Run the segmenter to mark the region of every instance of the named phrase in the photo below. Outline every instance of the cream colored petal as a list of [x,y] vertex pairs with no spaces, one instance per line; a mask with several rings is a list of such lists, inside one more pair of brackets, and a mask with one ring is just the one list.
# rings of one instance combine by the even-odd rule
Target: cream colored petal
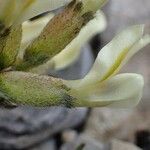
[[[43,65],[37,68],[40,72],[37,73],[43,74],[52,67],[52,69],[53,69],[57,70],[62,69],[68,66],[77,60],[80,54],[82,49],[81,49],[92,37],[98,33],[102,32],[106,27],[106,19],[103,13],[104,12],[98,11],[96,14],[94,19],[92,20],[82,29],[77,37],[62,51],[51,59],[50,61]],[[37,69],[33,69],[33,72],[37,72]]]
[[126,56],[124,60],[123,60],[118,68],[114,73],[116,73],[128,62],[131,57],[137,53],[137,52],[150,43],[150,35],[146,34],[148,35],[145,35],[134,45]]
[[8,2],[11,0],[0,0],[0,20],[1,18],[4,13],[5,9],[8,4]]
[[36,1],[34,0],[8,0],[4,1],[0,1],[0,6],[1,4],[0,9],[1,9],[0,14],[0,21],[6,26],[4,27],[9,27],[15,23],[18,18],[22,18],[22,16],[27,9]]
[[141,48],[147,44],[148,44],[149,40],[148,41],[148,36],[146,36],[143,38],[142,39],[143,29],[144,25],[137,25],[135,26],[129,27],[129,28],[125,30],[117,36],[107,45],[100,51],[96,60],[90,72],[86,75],[84,79],[79,80],[75,81],[65,81],[67,82],[69,86],[76,87],[85,86],[101,81],[101,82],[109,78],[113,75],[118,72],[124,62],[124,65],[130,57],[134,54]]
[[[27,1],[26,3],[30,2],[31,1],[35,1],[31,4],[27,6],[25,10],[24,10],[22,15],[20,15],[20,16],[17,20],[18,23],[22,22],[40,14],[44,12],[53,10],[65,5],[74,0],[26,0]],[[107,1],[108,0],[81,0],[82,1],[83,5],[83,14],[87,12],[95,12],[103,6]],[[19,0],[23,2],[26,1],[24,0]],[[81,1],[79,0],[77,0],[79,1]]]
[[7,26],[11,26],[12,24],[21,23],[29,19],[42,13],[56,9],[70,2],[72,0],[0,0],[0,20],[7,28]]
[[102,84],[98,82],[98,83],[91,86],[92,87],[87,87],[76,89],[73,92],[72,90],[73,95],[76,95],[77,99],[80,99],[79,103],[75,105],[77,105],[93,107],[107,106],[116,107],[126,108],[127,107],[132,107],[138,104],[142,96],[144,81],[142,76],[137,74],[119,74],[121,75],[117,75],[106,81],[102,83]]
[[19,18],[18,18],[17,22],[22,22],[27,20],[42,13],[56,9],[69,3],[70,2],[72,1],[70,0],[34,0],[34,2],[24,11],[23,15]]
[[16,1],[14,0],[0,0],[0,22],[1,26],[7,27],[7,26],[11,25],[12,19],[15,12],[15,9],[16,5],[15,7]]

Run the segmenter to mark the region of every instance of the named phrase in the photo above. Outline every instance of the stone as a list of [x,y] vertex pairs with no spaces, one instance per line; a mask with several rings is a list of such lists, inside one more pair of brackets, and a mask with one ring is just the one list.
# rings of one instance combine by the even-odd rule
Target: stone
[[96,108],[92,110],[89,118],[86,125],[85,129],[85,133],[96,139],[98,139],[101,141],[107,141],[113,138],[113,137],[117,137],[121,138],[125,136],[124,134],[126,134],[126,131],[123,130],[124,124],[127,119],[132,115],[132,110],[126,110],[118,109],[118,110],[107,108]]
[[34,147],[30,149],[27,150],[57,150],[55,140],[51,139],[47,140],[48,141],[41,143],[43,144],[37,145]]
[[[87,122],[87,124],[84,132],[92,137],[101,141],[107,141],[112,139],[115,138],[122,140],[127,140],[133,143],[136,141],[137,137],[138,136],[136,136],[138,132],[146,131],[149,132],[150,130],[150,111],[143,111],[139,109],[135,109],[131,110],[127,109],[128,110],[122,110],[118,109],[116,110],[108,108],[104,108],[98,109],[99,108],[92,110],[91,114]],[[144,138],[143,136],[142,140]]]
[[69,142],[65,144],[61,147],[61,150],[82,150],[80,149],[85,150],[109,150],[109,146],[110,147],[108,143],[107,144],[101,143],[101,142],[91,138],[89,136],[85,135],[79,135],[74,141],[70,142]]
[[61,148],[61,150],[76,150],[80,149],[85,150],[141,150],[140,148],[133,144],[126,141],[122,141],[117,139],[112,139],[111,141],[103,143],[102,141],[94,139],[85,134],[81,134],[72,141],[65,143]]
[[112,140],[111,145],[111,150],[143,150],[139,148],[131,143],[126,142],[117,140]]
[[77,137],[78,135],[77,131],[69,129],[70,130],[65,130],[63,131],[61,136],[63,136],[61,138],[64,144],[65,143],[74,141]]
[[61,107],[55,107],[44,109],[38,109],[26,107],[20,107],[11,110],[7,110],[1,109],[0,112],[0,147],[4,149],[12,149],[10,148],[19,149],[26,148],[39,143],[45,139],[67,128],[75,127],[76,126],[80,124],[84,119],[87,113],[87,109],[85,108],[73,109],[69,109]]

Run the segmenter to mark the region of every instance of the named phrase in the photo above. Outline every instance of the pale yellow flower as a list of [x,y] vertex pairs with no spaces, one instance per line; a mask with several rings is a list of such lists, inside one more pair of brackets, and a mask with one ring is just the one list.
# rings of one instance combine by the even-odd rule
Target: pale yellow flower
[[70,2],[72,0],[0,0],[0,22],[3,23],[4,23],[4,25],[8,27],[15,23],[21,23],[27,20],[44,12],[53,10],[62,6]]
[[[103,48],[100,51],[90,71],[83,79],[75,80],[65,80],[42,75],[46,70],[53,69],[58,70],[66,67],[75,61],[78,57],[82,49],[82,46],[91,39],[94,35],[103,31],[106,27],[106,20],[103,12],[97,11],[107,0],[79,0],[75,1],[65,8],[64,11],[58,14],[53,19],[53,14],[51,13],[40,19],[33,21],[24,21],[46,11],[49,11],[65,5],[72,0],[0,0],[0,36],[4,38],[0,39],[0,89],[0,96],[7,101],[19,105],[25,105],[40,106],[40,107],[61,105],[69,107],[79,107],[83,106],[92,107],[100,107],[104,106],[117,107],[133,107],[141,100],[144,83],[143,77],[141,75],[129,73],[119,74],[118,73],[123,66],[127,63],[130,58],[146,45],[150,43],[150,35],[143,35],[144,27],[143,25],[135,25],[128,28],[119,34]],[[11,66],[15,68],[13,71],[7,69]],[[20,46],[20,50],[17,60],[16,58]],[[3,30],[8,28],[10,30]]]
[[70,81],[63,81],[67,86],[73,89],[71,93],[82,101],[76,105],[87,106],[91,106],[93,107],[109,105],[109,106],[122,107],[131,107],[137,104],[141,98],[143,89],[144,81],[142,75],[128,73],[124,74],[120,74],[116,75],[120,70],[128,61],[128,60],[142,48],[147,45],[150,41],[150,35],[143,35],[144,27],[143,25],[137,25],[130,27],[125,30],[118,35],[109,43],[105,47],[101,49],[93,66],[87,75],[83,79]]

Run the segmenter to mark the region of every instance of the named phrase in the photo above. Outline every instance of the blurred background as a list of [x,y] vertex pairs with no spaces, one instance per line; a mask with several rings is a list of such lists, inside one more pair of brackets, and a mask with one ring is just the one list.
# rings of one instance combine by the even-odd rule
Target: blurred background
[[[121,109],[99,108],[90,109],[86,108],[79,108],[71,109],[60,107],[54,107],[42,109],[27,107],[18,107],[10,110],[6,109],[0,109],[0,150],[150,150],[150,66],[150,45],[142,50],[135,56],[132,59],[124,68],[121,72],[130,72],[142,74],[145,80],[145,85],[143,97],[141,102],[135,109]],[[57,72],[50,71],[50,74],[53,75],[69,79],[80,78],[84,76],[90,68],[97,54],[101,48],[113,38],[115,34],[130,25],[137,24],[146,24],[146,33],[150,33],[150,0],[110,0],[108,4],[102,9],[106,15],[108,25],[106,30],[101,34],[96,36],[84,47],[81,55],[77,62],[64,70]]]

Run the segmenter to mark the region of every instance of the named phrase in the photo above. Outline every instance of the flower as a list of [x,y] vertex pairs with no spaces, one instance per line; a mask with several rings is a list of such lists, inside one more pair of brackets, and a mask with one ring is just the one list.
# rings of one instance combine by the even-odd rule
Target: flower
[[[83,46],[93,37],[98,33],[100,33],[106,29],[107,23],[106,18],[103,12],[98,10],[94,16],[94,18],[89,21],[86,26],[82,28],[79,34],[59,53],[52,58],[47,62],[44,64],[30,70],[32,72],[34,72],[40,74],[46,74],[50,69],[55,70],[59,70],[64,68],[70,65],[77,60],[81,52]],[[33,22],[26,22],[23,26],[23,34],[22,47],[27,46],[32,40],[38,36],[43,28],[44,28],[45,24],[48,21],[52,18],[53,14],[52,14]],[[22,51],[21,54],[19,57],[22,57]]]
[[128,73],[116,75],[132,56],[138,52],[138,51],[149,43],[150,43],[150,35],[143,35],[144,25],[136,25],[128,28],[115,37],[114,39],[103,48],[101,49],[93,66],[87,75],[82,79],[74,81],[64,81],[65,85],[72,89],[71,92],[77,99],[80,99],[76,105],[93,107],[104,106],[126,107],[130,107],[134,106],[138,103],[142,96],[142,92],[144,83],[143,77],[141,75]]
[[[17,66],[16,66],[18,70],[22,70],[22,69],[26,70],[30,70],[44,63],[49,61],[52,57],[56,55],[61,51],[77,36],[80,31],[89,21],[95,17],[94,15],[97,10],[102,7],[106,0],[98,0],[91,1],[93,5],[89,4],[87,0],[80,1],[78,0],[74,0],[65,8],[63,12],[57,15],[52,19],[49,22],[44,28],[43,30],[37,38],[26,48],[24,56],[24,61],[23,59],[22,63]],[[97,1],[97,5],[94,4]]]
[[42,75],[38,75],[30,73],[20,72],[15,71],[7,72],[0,74],[0,85],[1,91],[5,91],[4,93],[12,98],[11,102],[18,104],[23,104],[37,106],[45,106],[60,105],[64,105],[68,107],[82,107],[80,106],[95,107],[109,106],[118,107],[130,107],[134,106],[138,103],[142,96],[142,92],[144,83],[142,75],[128,73],[115,75],[121,68],[133,55],[150,42],[150,35],[143,35],[143,25],[136,25],[129,28],[122,32],[118,35],[108,44],[100,51],[96,60],[91,70],[83,79],[70,81],[66,80],[58,79]]
[[42,0],[44,1],[38,0],[0,0],[0,23],[2,23],[7,27],[11,26],[12,25],[17,23],[21,23],[27,20],[44,12],[53,10],[66,4],[67,3],[68,3],[72,0]]
[[107,0],[75,0],[65,7],[63,11],[55,15],[51,13],[37,20],[24,22],[24,20],[28,19],[45,11],[55,9],[69,2],[70,0],[57,1],[49,0],[42,1],[38,0],[8,0],[4,1],[0,0],[0,103],[14,105],[29,105],[41,107],[52,106],[57,106],[61,105],[69,107],[80,107],[84,106],[89,107],[100,107],[104,106],[117,107],[130,107],[134,106],[138,103],[142,96],[144,81],[141,75],[129,73],[120,74],[116,75],[132,56],[145,46],[150,43],[150,35],[143,35],[144,25],[135,25],[128,28],[119,34],[109,43],[105,47],[101,49],[90,71],[83,79],[75,80],[65,80],[44,75],[46,71],[51,68],[57,70],[66,67],[76,60],[81,51],[81,47],[87,42],[96,34],[104,30],[106,26],[106,20],[104,14],[98,10]]

